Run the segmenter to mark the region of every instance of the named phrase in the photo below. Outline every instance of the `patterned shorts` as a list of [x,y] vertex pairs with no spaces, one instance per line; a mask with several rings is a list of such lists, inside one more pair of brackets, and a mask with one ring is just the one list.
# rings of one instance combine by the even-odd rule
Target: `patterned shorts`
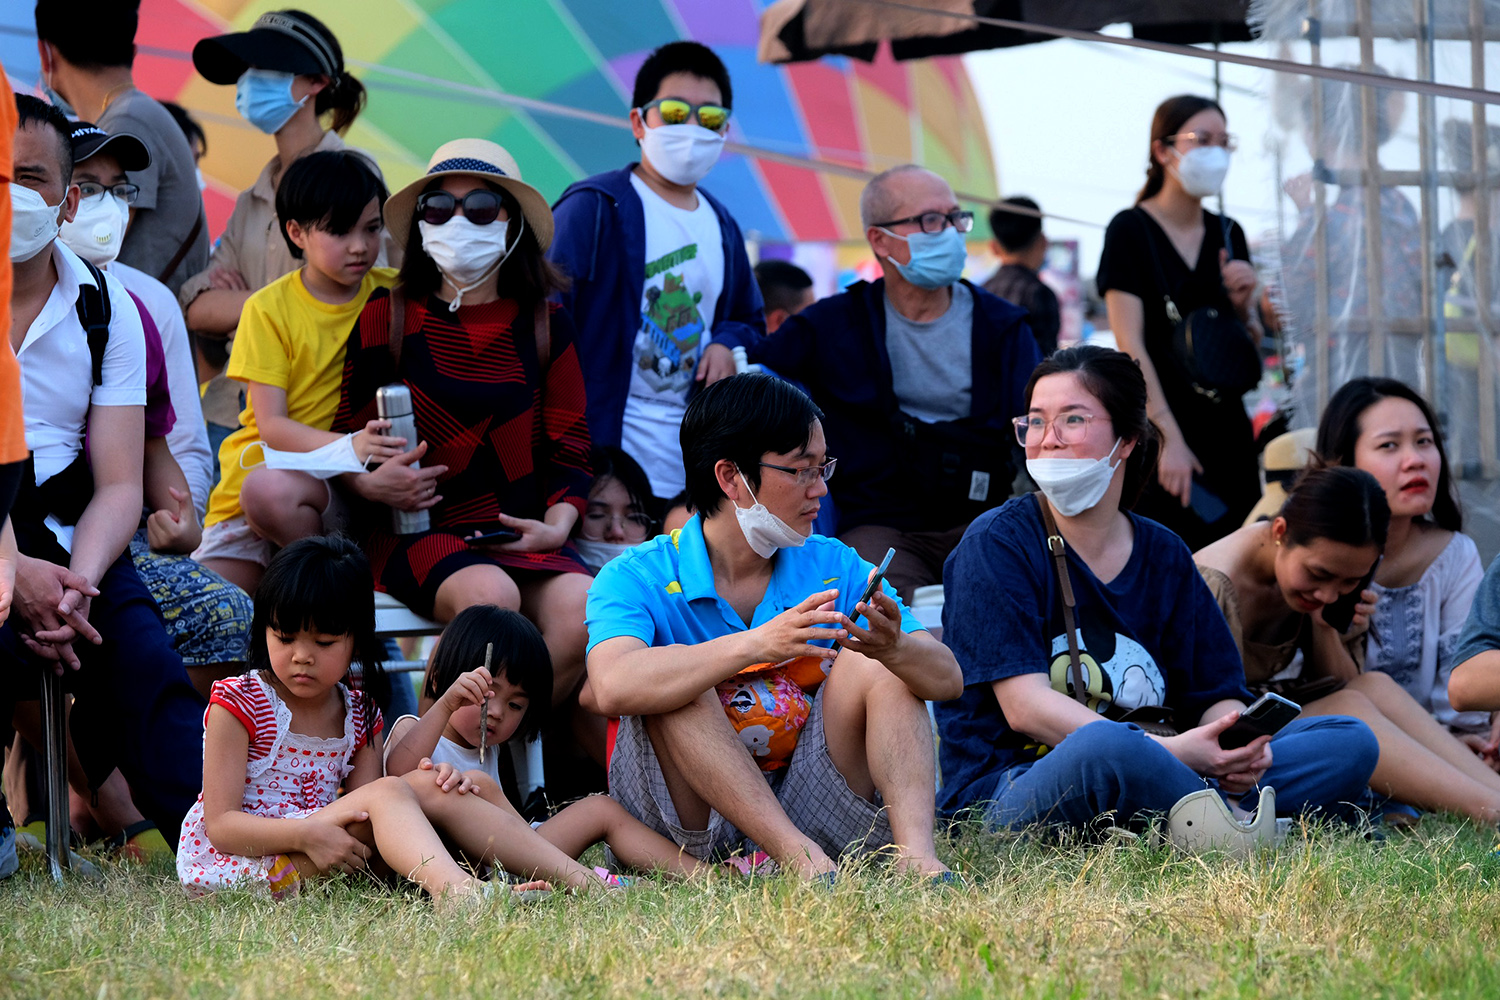
[[131,557],[139,576],[160,609],[176,650],[188,667],[245,662],[248,657],[249,635],[253,607],[250,598],[239,588],[187,556],[151,552],[144,529],[137,532],[130,544]]
[[[834,859],[878,851],[894,842],[889,820],[878,792],[874,803],[855,793],[833,763],[826,742],[823,723],[823,685],[816,694],[810,714],[786,769],[765,775],[790,821]],[[759,848],[716,811],[711,811],[706,830],[688,830],[681,827],[654,749],[640,717],[622,717],[609,771],[610,794],[633,816],[701,860],[720,860],[738,852],[750,853]]]

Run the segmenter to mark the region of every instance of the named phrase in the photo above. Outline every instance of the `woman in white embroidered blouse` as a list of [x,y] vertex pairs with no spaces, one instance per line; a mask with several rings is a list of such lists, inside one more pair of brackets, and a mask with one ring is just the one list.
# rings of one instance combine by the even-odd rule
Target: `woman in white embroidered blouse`
[[1330,400],[1319,427],[1316,450],[1327,462],[1360,468],[1372,474],[1384,488],[1392,515],[1384,558],[1377,571],[1373,589],[1380,595],[1372,620],[1366,656],[1366,669],[1385,672],[1496,769],[1500,769],[1500,738],[1487,713],[1454,711],[1447,697],[1448,675],[1453,666],[1452,653],[1483,573],[1475,543],[1460,531],[1461,517],[1439,428],[1430,406],[1416,391],[1394,379],[1366,377],[1347,382]]

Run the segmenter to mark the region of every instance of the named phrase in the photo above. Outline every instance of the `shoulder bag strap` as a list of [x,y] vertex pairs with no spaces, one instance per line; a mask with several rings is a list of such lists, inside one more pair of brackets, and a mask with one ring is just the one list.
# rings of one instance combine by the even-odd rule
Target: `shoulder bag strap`
[[193,245],[204,227],[204,209],[200,206],[200,210],[188,235],[164,270],[157,276],[159,281],[165,283],[169,277],[174,273]]
[[388,346],[396,373],[399,374],[399,370],[404,334],[404,330],[406,299],[397,288],[392,288],[389,293],[390,305],[390,322],[388,340]]
[[1074,698],[1084,705],[1088,706],[1088,695],[1082,672],[1081,656],[1078,645],[1075,612],[1076,601],[1066,561],[1066,544],[1057,528],[1049,503],[1042,492],[1036,491],[1034,495],[1040,510],[1047,533],[1047,546],[1055,565],[1063,603],[1063,614],[1070,659],[1070,675]]
[[1167,317],[1174,326],[1183,319],[1170,293],[1166,276],[1158,255],[1155,243],[1150,230],[1148,213],[1137,205],[1135,210],[1138,215],[1148,255],[1152,262],[1158,283],[1161,288]]

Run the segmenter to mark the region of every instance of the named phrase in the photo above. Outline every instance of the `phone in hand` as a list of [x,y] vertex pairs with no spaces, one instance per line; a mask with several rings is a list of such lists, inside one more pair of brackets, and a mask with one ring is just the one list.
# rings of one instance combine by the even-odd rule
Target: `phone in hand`
[[1235,749],[1245,746],[1258,737],[1277,733],[1300,714],[1301,706],[1279,695],[1268,692],[1246,708],[1232,725],[1220,734],[1219,741],[1222,749]]
[[469,546],[491,545],[507,543],[519,540],[521,536],[519,532],[509,529],[501,529],[496,531],[469,537],[464,540]]
[[890,547],[877,568],[875,576],[871,578],[863,594],[850,609],[847,616],[851,621],[855,619],[857,614],[857,606],[861,603],[868,604],[874,594],[880,587],[895,553],[894,547]]
[[1369,571],[1356,587],[1333,603],[1325,606],[1322,611],[1323,621],[1342,634],[1347,634],[1352,624],[1356,606],[1362,599],[1362,594],[1371,584],[1383,557],[1377,557]]

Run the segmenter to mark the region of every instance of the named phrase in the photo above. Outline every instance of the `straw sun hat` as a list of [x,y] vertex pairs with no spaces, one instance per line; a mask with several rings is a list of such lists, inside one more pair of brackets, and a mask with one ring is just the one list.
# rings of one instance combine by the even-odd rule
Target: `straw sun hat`
[[553,217],[547,200],[534,188],[522,181],[521,172],[513,157],[502,147],[485,139],[466,138],[453,140],[439,147],[430,159],[425,175],[393,194],[384,204],[384,217],[388,231],[401,240],[409,232],[418,197],[434,179],[452,175],[475,176],[504,189],[519,203],[528,229],[533,233],[541,250],[545,251],[550,244],[553,233]]

